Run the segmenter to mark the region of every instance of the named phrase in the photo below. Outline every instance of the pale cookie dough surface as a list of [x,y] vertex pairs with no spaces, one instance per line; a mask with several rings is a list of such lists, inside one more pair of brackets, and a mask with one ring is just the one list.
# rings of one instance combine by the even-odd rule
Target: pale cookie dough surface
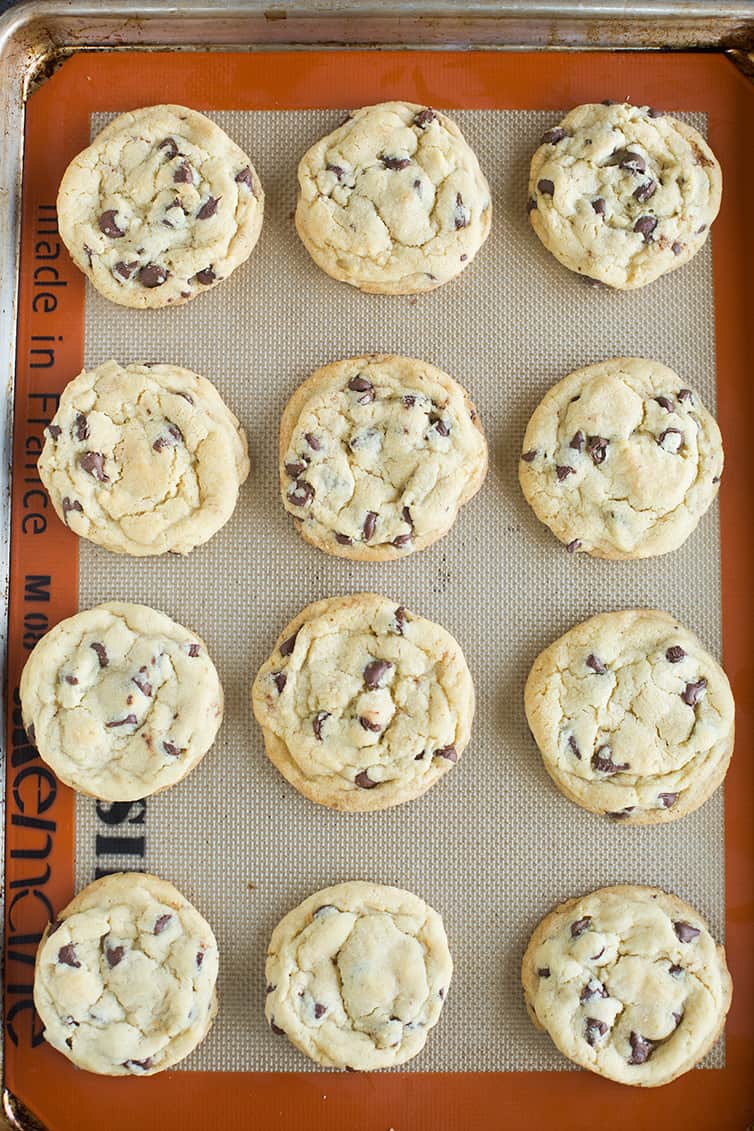
[[314,261],[331,276],[368,292],[404,294],[432,289],[452,279],[467,267],[489,233],[491,218],[490,190],[477,159],[455,123],[441,112],[407,102],[392,102],[356,109],[342,125],[311,147],[300,162],[298,174],[300,191],[295,220],[298,233]]
[[487,470],[487,447],[475,410],[464,389],[445,373],[422,361],[388,354],[345,359],[319,369],[294,393],[283,415],[280,434],[281,492],[285,508],[295,516],[300,533],[308,541],[331,554],[361,560],[389,560],[424,548],[447,533],[459,510],[479,489]]
[[144,308],[183,303],[223,280],[250,255],[261,232],[264,198],[259,179],[247,155],[211,120],[195,110],[173,105],[159,105],[131,111],[116,118],[70,163],[61,182],[57,203],[60,234],[74,262],[106,298],[121,305]]
[[78,535],[117,553],[144,556],[171,552],[186,554],[213,536],[229,519],[249,470],[246,435],[210,381],[190,371],[172,365],[120,365],[112,360],[77,376],[63,391],[56,414],[46,430],[45,445],[38,462],[39,473],[59,517]]
[[416,798],[437,782],[459,759],[469,740],[474,710],[474,687],[458,642],[442,627],[415,615],[393,601],[372,593],[324,600],[309,606],[283,630],[273,653],[257,674],[252,690],[252,708],[264,735],[266,751],[274,765],[298,791],[312,800],[339,810],[379,810]]
[[296,1047],[320,1065],[365,1071],[401,1065],[422,1051],[430,1029],[438,1022],[454,969],[441,916],[417,896],[397,888],[353,880],[315,893],[284,917],[271,936],[266,965],[266,1017],[274,1033],[287,1036]]
[[608,815],[629,825],[672,821],[698,808],[722,784],[734,745],[734,703],[726,674],[696,637],[666,613],[646,608],[600,614],[577,625],[539,655],[532,668],[525,687],[525,708],[531,732],[543,756],[545,767],[561,792],[586,809]]
[[110,801],[131,801],[164,789],[178,782],[199,762],[214,741],[223,716],[223,692],[216,670],[201,638],[162,613],[145,606],[114,602],[96,606],[58,623],[36,645],[24,667],[20,683],[23,723],[40,755],[63,782],[82,793]]
[[706,1053],[722,1032],[733,992],[723,948],[715,943],[704,920],[685,901],[654,888],[626,885],[601,889],[560,905],[541,922],[533,934],[523,960],[522,978],[527,1008],[536,1026],[547,1031],[559,1050],[578,1065],[620,1083],[649,1087],[665,1084],[692,1068]]
[[81,1069],[108,1076],[153,1075],[181,1061],[206,1037],[217,1010],[215,987],[218,970],[218,946],[209,924],[172,884],[144,873],[118,873],[95,881],[80,892],[45,931],[37,952],[34,988],[35,1007],[44,1026],[44,1039]]
[[722,180],[720,166],[703,137],[690,125],[649,108],[615,103],[578,105],[557,125],[547,130],[531,161],[528,208],[531,224],[545,247],[567,268],[617,289],[640,287],[690,260],[703,245],[720,207]]
[[572,552],[582,551],[604,559],[642,558],[670,552],[685,542],[716,497],[724,460],[721,436],[716,421],[705,408],[697,392],[691,391],[674,371],[656,361],[639,358],[615,358],[573,372],[551,388],[533,414],[525,434],[519,470],[521,488],[535,513]]

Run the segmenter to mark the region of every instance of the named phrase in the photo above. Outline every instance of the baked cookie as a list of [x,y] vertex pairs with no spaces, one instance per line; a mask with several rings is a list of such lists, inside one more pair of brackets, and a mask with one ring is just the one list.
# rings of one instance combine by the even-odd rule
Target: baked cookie
[[108,875],[85,887],[45,930],[37,952],[33,1001],[44,1027],[44,1039],[81,1069],[108,1076],[153,1075],[177,1063],[195,1049],[208,1033],[217,1011],[218,944],[208,923],[173,885],[150,874],[132,872]]
[[698,808],[722,784],[734,746],[734,704],[726,674],[695,637],[667,613],[646,608],[598,614],[570,630],[538,656],[525,686],[525,709],[531,731],[543,757],[545,767],[559,789],[571,800],[593,812],[604,813],[627,824],[650,824],[672,821]]
[[455,277],[469,265],[489,233],[491,217],[490,189],[474,154],[455,123],[439,111],[406,102],[389,102],[355,110],[338,128],[311,147],[300,162],[298,173],[300,191],[295,220],[298,234],[317,265],[334,278],[373,293],[409,294],[433,289]]
[[642,558],[667,553],[681,546],[715,499],[723,467],[723,449],[718,425],[699,399],[672,370],[658,362],[639,358],[617,358],[591,365],[568,375],[548,391],[527,426],[519,470],[520,485],[535,513],[572,552],[582,551],[603,559]]
[[37,642],[24,667],[20,683],[23,722],[30,739],[61,781],[82,793],[109,801],[133,801],[170,787],[187,775],[211,747],[223,717],[223,691],[215,668],[200,637],[151,607],[110,601],[61,621]]
[[731,1001],[732,985],[722,946],[716,945],[703,918],[690,906],[675,896],[651,887],[627,885],[604,888],[566,902],[547,915],[534,932],[523,959],[522,978],[527,1009],[536,1027],[547,1031],[561,1053],[580,1066],[620,1083],[648,1087],[663,1085],[692,1068],[720,1037]]
[[620,290],[643,286],[690,260],[703,245],[720,208],[722,181],[720,166],[704,138],[692,126],[652,108],[609,102],[577,106],[556,126],[547,130],[531,161],[528,210],[532,226],[546,248],[567,268]]
[[322,1066],[366,1071],[402,1065],[421,1051],[442,1010],[453,968],[441,916],[414,894],[397,888],[355,880],[318,891],[285,916],[272,934],[266,962],[266,1017],[274,1033],[287,1036],[298,1049]]
[[308,606],[283,630],[272,655],[261,668],[252,687],[252,708],[263,733],[267,755],[288,781],[307,798],[338,810],[380,810],[414,799],[431,787],[458,761],[469,740],[474,710],[474,687],[460,646],[444,628],[411,613],[384,597],[369,593],[327,599]]
[[144,556],[170,552],[185,554],[211,538],[229,519],[249,470],[246,435],[211,383],[191,371],[170,365],[120,365],[112,360],[77,376],[63,391],[56,414],[46,430],[46,442],[38,462],[39,473],[59,517],[77,534],[116,553]]
[[90,146],[75,157],[64,174],[57,198],[59,231],[75,264],[108,300],[130,307],[161,307],[185,302],[220,282],[250,256],[262,227],[264,194],[250,159],[213,121],[195,110],[176,105],[159,105],[122,113],[100,132]]
[[330,554],[360,560],[390,560],[424,548],[447,533],[461,506],[479,490],[487,470],[487,446],[475,409],[464,389],[446,374],[421,360],[389,355],[375,355],[339,361],[319,369],[295,391],[284,412],[280,433],[280,480],[283,501],[305,539]]

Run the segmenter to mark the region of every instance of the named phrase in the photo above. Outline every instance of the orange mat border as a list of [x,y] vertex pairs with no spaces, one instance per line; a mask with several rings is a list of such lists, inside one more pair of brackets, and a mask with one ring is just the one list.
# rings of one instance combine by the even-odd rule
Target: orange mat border
[[[751,461],[753,413],[748,336],[751,313],[749,270],[754,260],[754,238],[749,209],[754,183],[754,90],[723,56],[688,54],[375,52],[341,51],[255,53],[83,53],[70,59],[28,102],[12,502],[6,858],[5,1085],[53,1131],[83,1131],[106,1124],[109,1130],[254,1127],[339,1131],[443,1131],[520,1126],[579,1131],[586,1125],[637,1130],[658,1126],[740,1131],[754,1120],[754,787],[754,546]],[[724,658],[737,701],[737,750],[726,784],[727,950],[736,988],[727,1031],[727,1067],[693,1072],[663,1089],[628,1089],[583,1072],[480,1074],[190,1073],[169,1071],[148,1079],[106,1079],[79,1072],[41,1040],[39,1022],[30,1006],[35,945],[50,912],[72,896],[74,798],[56,783],[22,735],[17,696],[19,671],[40,630],[75,611],[77,602],[77,540],[57,521],[37,480],[35,464],[45,423],[54,412],[54,397],[83,366],[84,281],[49,228],[58,182],[69,159],[88,142],[90,113],[171,101],[206,110],[350,107],[399,97],[439,107],[557,109],[609,97],[708,114],[710,141],[726,174],[723,207],[713,234],[719,418],[726,444],[726,469],[721,496]],[[669,326],[667,360],[672,360],[673,326]]]

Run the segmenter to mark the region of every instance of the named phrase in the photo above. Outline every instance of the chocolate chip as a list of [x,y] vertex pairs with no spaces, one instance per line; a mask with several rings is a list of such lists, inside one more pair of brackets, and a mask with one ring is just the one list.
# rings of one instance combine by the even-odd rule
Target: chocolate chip
[[455,229],[458,230],[465,228],[468,224],[470,218],[469,213],[464,204],[461,193],[457,193],[456,198],[453,216]]
[[414,758],[415,761],[421,760],[425,757],[426,751],[422,751],[421,753],[417,754]]
[[684,650],[681,646],[678,645],[672,646],[667,649],[665,654],[666,658],[669,662],[674,664],[680,662],[685,658],[686,654]]
[[453,763],[458,762],[458,755],[454,745],[452,744],[435,750],[432,757],[442,757]]
[[321,445],[319,440],[314,434],[309,432],[305,434],[305,439],[308,445],[312,450],[317,451],[321,450]]
[[35,729],[33,724],[29,724],[26,728],[26,734],[30,743],[35,746],[36,738],[35,733]]
[[157,149],[165,149],[166,153],[165,154],[168,160],[173,159],[178,153],[178,145],[172,137],[167,137],[160,142]]
[[587,449],[595,465],[601,465],[606,458],[609,443],[608,440],[598,436],[594,436],[589,438]]
[[396,632],[401,635],[403,635],[403,631],[408,620],[406,607],[400,605],[396,610],[394,617],[396,625]]
[[168,913],[161,916],[156,920],[153,931],[153,935],[159,935],[166,929],[173,916],[169,913]]
[[341,545],[347,546],[351,546],[353,543],[353,539],[349,536],[342,533],[336,532],[334,536],[336,541]]
[[639,1065],[645,1063],[650,1057],[655,1047],[654,1043],[650,1041],[633,1031],[632,1031],[629,1038],[632,1052],[627,1064],[634,1065]]
[[289,463],[285,463],[285,471],[290,478],[297,479],[306,469],[307,464],[303,462]]
[[[49,927],[47,934],[48,939],[50,937],[58,930],[63,926],[63,920],[58,919],[52,923]],[[29,728],[27,728],[27,733],[28,735]]]
[[397,548],[402,549],[409,545],[413,542],[413,534],[410,532],[396,536],[392,541],[392,545]]
[[361,375],[357,375],[350,379],[348,383],[348,389],[354,392],[361,394],[357,399],[359,404],[366,405],[375,399],[375,391],[372,383]]
[[282,694],[287,682],[287,674],[283,672],[273,673],[273,681],[277,690],[278,694]]
[[122,946],[113,947],[105,946],[105,956],[109,967],[112,968],[118,965],[122,960],[125,954],[125,948]]
[[444,999],[445,993],[445,989],[441,986],[438,991],[438,996],[442,999]]
[[680,976],[683,972],[683,968],[678,964],[674,964],[669,967],[668,973],[673,977],[676,978]]
[[370,789],[375,787],[378,783],[371,780],[368,775],[367,771],[362,771],[356,775],[354,780],[356,785],[363,789]]
[[632,194],[635,199],[640,203],[644,203],[648,200],[655,194],[657,186],[656,181],[650,178],[650,179],[637,187]]
[[246,166],[235,175],[235,182],[246,186],[249,190],[253,190],[253,178],[250,166]]
[[434,414],[431,414],[429,419],[431,424],[439,435],[445,438],[448,437],[450,430],[450,426],[441,418]]
[[184,160],[181,163],[174,172],[173,177],[174,183],[192,183],[193,185],[194,177],[193,170],[189,162]]
[[586,1002],[597,998],[604,999],[609,998],[609,993],[603,984],[597,979],[590,979],[584,986],[580,993],[579,999],[582,1004]]
[[663,808],[668,809],[674,805],[678,797],[678,793],[658,793],[658,799],[661,803]]
[[672,1012],[672,1016],[675,1022],[676,1028],[680,1025],[683,1018],[683,1013]]
[[567,136],[565,129],[561,127],[548,128],[542,136],[541,144],[556,144]]
[[592,207],[594,212],[599,215],[606,215],[606,203],[603,197],[598,197],[592,201]]
[[633,226],[633,231],[642,235],[645,243],[652,243],[652,235],[656,228],[658,223],[657,217],[645,215],[638,218]]
[[380,682],[393,668],[393,664],[384,660],[373,660],[365,666],[363,674],[364,681],[368,689],[372,690],[376,689],[380,686]]
[[596,1044],[598,1037],[604,1036],[607,1033],[608,1027],[606,1023],[598,1019],[592,1018],[586,1018],[585,1027],[585,1040],[592,1048]]
[[701,934],[701,930],[692,926],[688,922],[682,921],[673,922],[673,928],[680,942],[687,944],[695,940]]
[[195,643],[190,643],[187,647],[187,652],[190,658],[197,658],[200,654],[200,648],[199,644]]
[[410,158],[406,157],[403,158],[399,157],[385,156],[383,155],[380,159],[383,166],[387,169],[397,171],[404,169],[411,164]]
[[370,720],[365,716],[359,716],[359,723],[363,729],[371,732],[378,733],[383,729],[379,722],[376,723]]
[[665,396],[658,396],[654,398],[657,403],[668,412],[672,412],[674,410],[674,406],[673,401],[669,398]]
[[549,978],[551,975],[551,971],[549,967],[538,968],[537,973],[540,978]]
[[87,419],[85,415],[81,413],[77,413],[74,423],[74,432],[75,438],[79,441],[85,441],[89,436],[89,429]]
[[584,450],[584,433],[579,431],[575,434],[568,447],[574,449],[574,451],[580,452]]
[[216,213],[218,204],[221,198],[216,198],[209,196],[206,202],[200,208],[196,215],[198,220],[205,220],[212,217]]
[[647,113],[650,118],[655,119],[663,116],[664,112],[653,107],[648,107]]
[[574,539],[566,545],[567,552],[572,554],[579,550],[582,544],[581,540],[577,539]]
[[522,454],[521,459],[525,462],[530,463],[535,459],[537,455],[537,449],[532,449]]
[[293,488],[290,489],[287,496],[290,502],[295,506],[300,507],[304,507],[310,504],[315,495],[314,489],[306,480],[298,479]]
[[691,390],[687,388],[684,388],[679,391],[677,395],[679,400],[683,403],[688,400],[693,406],[694,401],[693,394]]
[[165,753],[170,756],[180,756],[181,752],[181,749],[165,739],[162,744]]
[[209,285],[216,280],[216,275],[211,266],[200,270],[195,276],[196,281],[203,285]]
[[571,735],[568,740],[568,746],[571,751],[578,760],[581,760],[582,755],[577,743],[573,735]]
[[329,171],[333,173],[339,181],[342,180],[345,175],[345,170],[341,167],[337,165],[331,164],[326,164],[326,171]]
[[629,763],[619,764],[614,763],[611,756],[612,752],[611,748],[608,744],[604,744],[596,750],[591,759],[591,765],[596,772],[608,775],[612,775],[629,768]]
[[168,271],[162,265],[151,263],[146,265],[139,270],[138,277],[141,284],[146,288],[153,289],[164,284],[168,277]]
[[117,214],[117,210],[106,210],[99,216],[98,225],[102,233],[111,238],[116,238],[124,236],[125,232],[119,228],[115,220]]
[[364,540],[369,541],[373,536],[375,531],[377,516],[377,512],[368,511],[364,520],[362,529]]
[[204,960],[205,954],[205,950],[199,950],[196,955],[196,962],[197,968],[201,968]]
[[139,266],[138,261],[134,261],[128,264],[122,261],[115,264],[114,270],[118,275],[127,280],[131,278],[133,274]]
[[606,811],[606,815],[612,819],[617,820],[621,820],[625,819],[634,811],[635,807],[634,806],[630,806],[618,811]]
[[680,254],[683,249],[683,245],[677,241],[676,241],[671,245],[671,250],[675,256],[681,255]]
[[590,668],[597,674],[606,674],[607,669],[603,662],[594,654],[590,654],[585,661],[586,665]]
[[68,944],[59,949],[57,959],[59,963],[75,968],[81,968],[81,962],[77,959],[75,948],[73,944]]
[[110,729],[126,725],[133,725],[137,723],[137,718],[135,714],[131,713],[118,720],[114,720],[106,723],[106,727]]
[[100,668],[106,668],[109,663],[109,659],[105,647],[102,643],[94,642],[89,646],[96,652],[98,659]]
[[83,507],[79,500],[71,500],[68,496],[62,498],[62,507],[64,519],[67,524],[67,517],[70,511],[77,511],[83,514]]
[[[703,224],[697,229],[695,234],[701,234],[706,230],[707,226],[706,224]],[[703,162],[706,164],[710,164],[710,162]]]
[[122,1066],[128,1068],[137,1067],[140,1069],[145,1071],[152,1067],[153,1063],[153,1059],[149,1057],[143,1060],[138,1060],[134,1059],[128,1060],[122,1063]]
[[316,1002],[313,1010],[314,1014],[314,1018],[318,1020],[326,1013],[327,1007],[323,1004]]
[[526,210],[527,214],[531,214],[532,211],[537,210],[538,205],[536,199],[531,196],[527,201]]
[[623,148],[615,151],[605,163],[608,166],[618,166],[626,171],[635,175],[646,173],[646,161],[640,154],[627,148]]
[[279,648],[280,654],[285,657],[291,655],[294,649],[299,629],[297,631],[282,643]]
[[703,677],[694,683],[688,683],[681,695],[682,701],[691,707],[696,705],[701,699],[707,687],[707,680]]
[[575,939],[585,932],[589,927],[591,923],[591,916],[585,916],[571,923],[570,929],[571,937]]
[[132,681],[142,693],[147,697],[152,697],[152,687],[146,678],[148,670],[146,666],[142,666],[137,674]]
[[167,421],[168,426],[167,431],[168,435],[159,437],[155,440],[152,446],[155,451],[160,452],[166,448],[173,447],[178,443],[182,442],[183,436],[180,430],[177,426]]
[[52,423],[47,426],[47,431],[51,437],[51,438],[56,439],[61,435],[62,429],[57,425]]
[[409,408],[413,407],[416,403],[417,398],[413,395],[404,395],[402,399],[404,407]]
[[659,436],[657,442],[662,448],[672,454],[677,454],[683,446],[684,440],[683,433],[679,430],[675,428],[667,428]]
[[434,111],[430,108],[426,108],[417,113],[414,119],[414,125],[419,128],[423,129],[435,119]]
[[324,711],[320,711],[313,717],[312,726],[315,737],[318,741],[322,741],[322,727],[326,719],[330,717],[329,713]]
[[65,681],[66,683],[73,686],[78,685],[79,681],[75,676],[71,675],[65,675]]
[[557,465],[556,469],[557,478],[560,482],[564,480],[570,475],[575,473],[575,469],[567,465]]
[[537,190],[542,194],[552,196],[554,193],[554,184],[552,180],[548,179],[540,179],[537,183]]

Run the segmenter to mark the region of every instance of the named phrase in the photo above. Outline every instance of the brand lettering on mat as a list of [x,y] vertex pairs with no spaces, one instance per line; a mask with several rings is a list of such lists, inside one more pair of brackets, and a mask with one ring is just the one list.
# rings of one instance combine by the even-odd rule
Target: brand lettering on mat
[[95,845],[96,861],[93,878],[99,878],[121,870],[137,871],[143,869],[145,850],[145,825],[146,801],[141,799],[133,802],[96,802],[97,828]]

